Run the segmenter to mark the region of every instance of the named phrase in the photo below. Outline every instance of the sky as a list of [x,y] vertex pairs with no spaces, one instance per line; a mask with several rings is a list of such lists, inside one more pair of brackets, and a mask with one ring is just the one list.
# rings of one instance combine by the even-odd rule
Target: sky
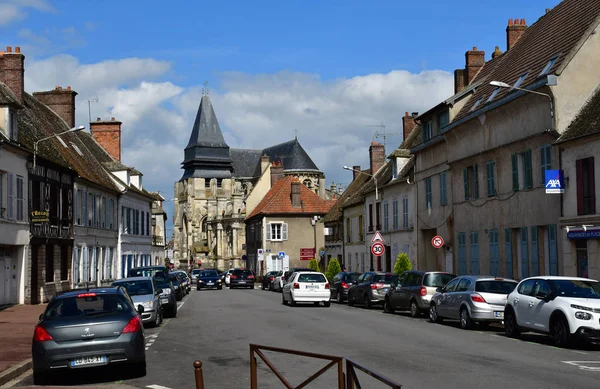
[[263,1],[113,0],[91,1],[61,0],[0,0],[0,47],[20,46],[25,59],[25,88],[28,93],[70,86],[77,92],[76,125],[87,125],[89,117],[122,120],[122,162],[143,172],[143,184],[148,191],[160,191],[167,200],[168,228],[172,229],[173,187],[183,173],[180,167],[205,82],[226,141],[231,148],[263,148],[293,139],[295,135],[330,183],[346,187],[353,175],[343,165],[368,167],[368,147],[371,141],[383,142],[381,123],[385,125],[388,154],[402,142],[402,117],[405,112],[423,112],[453,94],[453,70],[465,66],[465,52],[474,47],[485,51],[487,61],[496,46],[505,51],[507,19],[525,19],[529,26],[560,0],[505,0],[501,2],[474,0],[383,0],[363,1],[311,0]]

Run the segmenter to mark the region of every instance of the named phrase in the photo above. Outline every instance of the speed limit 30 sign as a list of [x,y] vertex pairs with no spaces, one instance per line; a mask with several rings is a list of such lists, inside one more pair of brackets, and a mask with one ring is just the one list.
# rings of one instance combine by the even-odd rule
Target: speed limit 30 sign
[[371,247],[371,253],[374,255],[379,257],[379,256],[383,255],[385,251],[385,247],[382,243],[378,242],[375,242]]

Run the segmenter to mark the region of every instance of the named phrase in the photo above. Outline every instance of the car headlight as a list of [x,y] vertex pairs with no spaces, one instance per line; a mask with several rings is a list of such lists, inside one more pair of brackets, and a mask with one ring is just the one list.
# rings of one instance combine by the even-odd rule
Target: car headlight
[[593,311],[593,309],[588,307],[581,306],[579,305],[571,304],[570,307],[578,310],[589,311]]
[[575,317],[580,320],[589,320],[593,317],[592,316],[590,313],[586,312],[583,312],[579,311],[575,313]]
[[172,290],[169,288],[165,288],[167,289],[163,289],[163,293],[161,294],[165,295],[168,295],[172,293]]
[[143,302],[141,305],[145,308],[149,309],[153,309],[153,301],[149,301],[147,302]]
[[204,280],[200,280],[202,279],[198,280],[199,283],[204,283]]

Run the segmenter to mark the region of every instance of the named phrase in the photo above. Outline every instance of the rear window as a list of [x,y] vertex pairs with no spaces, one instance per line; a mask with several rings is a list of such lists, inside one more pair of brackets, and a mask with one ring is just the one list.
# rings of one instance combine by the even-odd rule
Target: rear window
[[111,285],[116,286],[121,286],[125,288],[127,292],[130,296],[149,295],[153,294],[153,290],[152,283],[147,280],[140,280],[136,281],[124,281],[116,282]]
[[215,271],[203,271],[200,276],[203,277],[217,277],[218,275],[219,274]]
[[487,281],[476,281],[475,290],[477,292],[487,293],[502,294],[510,294],[515,288],[517,284],[516,282],[496,280],[489,280]]
[[235,270],[231,273],[234,274],[237,276],[248,276],[253,275],[253,272],[250,270]]
[[122,296],[114,294],[105,294],[87,293],[83,292],[76,297],[67,297],[54,300],[48,307],[44,315],[44,320],[56,320],[89,317],[96,317],[116,315],[130,309],[128,303]]
[[347,274],[346,277],[346,281],[350,281],[351,282],[356,281],[359,277],[361,275],[357,274]]
[[423,285],[427,287],[444,287],[448,282],[457,277],[453,274],[434,273],[429,273],[424,276]]
[[313,273],[315,274],[300,274],[298,277],[298,282],[313,282],[326,283],[327,281],[326,277],[322,274],[318,273]]
[[165,268],[143,268],[139,269],[130,269],[128,272],[128,277],[152,277],[156,275],[158,273],[163,273],[165,272]]
[[392,274],[378,275],[377,274],[373,276],[372,282],[377,283],[391,283],[394,278],[394,275]]
[[193,269],[191,273],[193,274],[197,274],[201,272],[200,271],[199,269]]

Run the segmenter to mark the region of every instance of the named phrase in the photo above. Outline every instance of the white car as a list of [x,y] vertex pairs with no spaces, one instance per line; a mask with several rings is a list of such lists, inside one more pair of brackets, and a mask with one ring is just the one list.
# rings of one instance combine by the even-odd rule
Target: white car
[[225,272],[224,281],[226,286],[229,286],[230,284],[230,280],[231,274],[235,269],[231,268],[233,269],[230,269]]
[[518,337],[520,333],[529,331],[547,334],[551,336],[558,347],[565,347],[569,345],[577,338],[600,341],[600,282],[586,278],[551,276],[540,276],[525,279],[521,281],[513,292],[508,295],[507,304],[505,308],[504,323],[506,334],[511,337]]
[[282,304],[286,305],[289,302],[291,306],[295,306],[299,302],[311,302],[318,306],[322,301],[325,307],[329,307],[331,295],[330,285],[325,275],[319,272],[305,272],[301,271],[292,273],[283,288],[282,297]]

